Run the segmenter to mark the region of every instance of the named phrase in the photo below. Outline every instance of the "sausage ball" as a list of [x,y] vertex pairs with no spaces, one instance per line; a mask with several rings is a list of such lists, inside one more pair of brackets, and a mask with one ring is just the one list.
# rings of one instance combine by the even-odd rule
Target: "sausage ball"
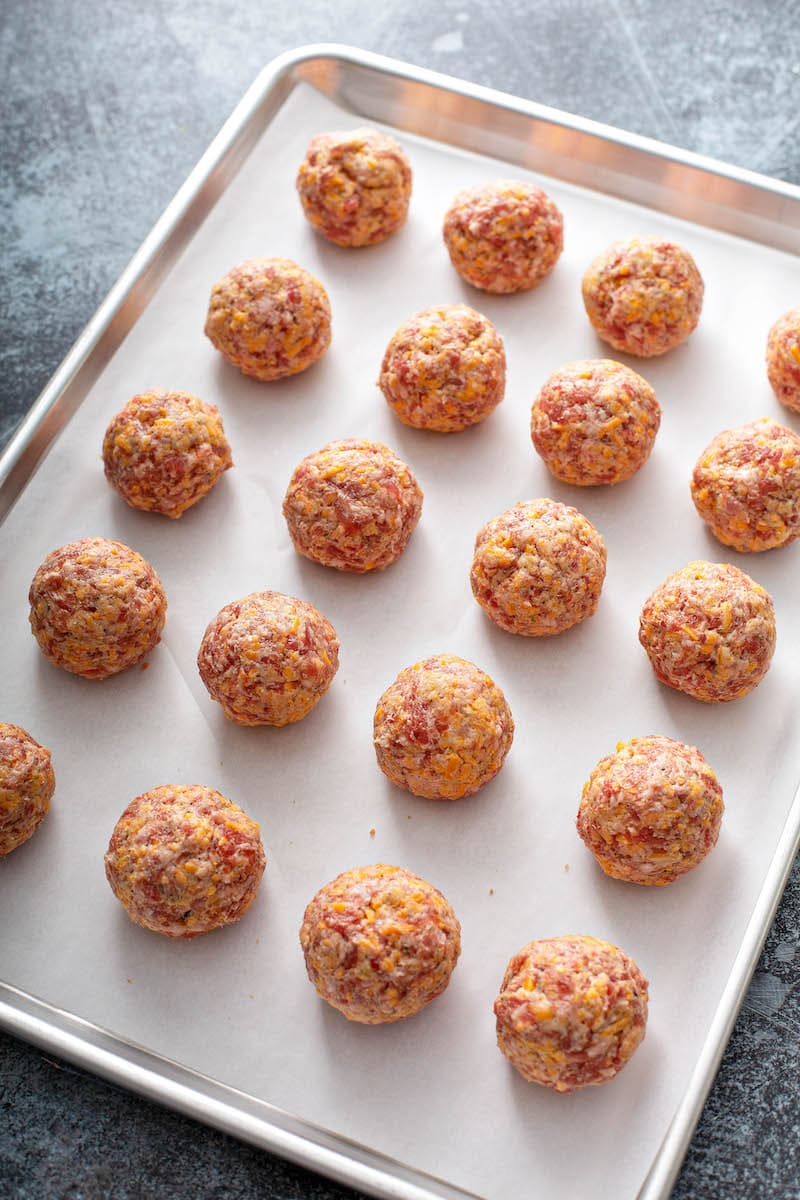
[[350,1020],[366,1024],[383,1024],[413,1016],[445,990],[460,953],[460,924],[446,898],[433,885],[399,867],[379,864],[346,871],[319,890],[306,909],[299,935],[308,975],[320,996]]
[[199,673],[212,699],[220,703],[227,718],[238,724],[282,726],[302,719],[313,709],[328,689],[338,669],[339,640],[330,622],[310,603],[272,590],[253,593],[222,608],[206,629],[197,657]]
[[36,572],[29,591],[31,629],[43,654],[53,665],[86,678],[103,679],[136,664],[158,644],[165,622],[167,601],[156,571],[143,557],[122,542],[96,537],[70,542],[49,554]]
[[787,311],[774,323],[769,332],[766,353],[766,359],[768,379],[779,401],[793,412],[800,412],[800,306]]
[[691,482],[691,494],[698,512],[720,542],[742,552],[757,552],[788,545],[800,535],[800,437],[791,430],[769,419],[765,418],[737,428],[722,432],[709,443],[696,463]]
[[360,128],[350,132],[330,132],[312,138],[295,181],[305,215],[315,230],[334,243],[347,247],[370,245],[383,241],[397,231],[406,221],[412,185],[412,172],[406,154],[394,138],[368,128]]
[[498,1047],[523,1078],[562,1093],[610,1081],[624,1067],[644,1038],[648,1011],[648,983],[636,963],[613,944],[588,936],[576,935],[532,941],[510,960],[494,1007]]
[[452,655],[435,655],[403,670],[378,700],[374,718],[374,743],[379,767],[394,784],[418,796],[450,800],[473,794],[497,775],[513,740],[514,722],[505,697],[490,676],[468,661]]
[[598,335],[615,349],[641,357],[659,356],[681,344],[694,331],[700,316],[704,290],[703,280],[691,255],[679,244],[653,237],[634,237],[615,242],[594,260],[585,273],[582,285],[583,300],[588,316]]
[[650,454],[660,424],[661,412],[654,390],[648,382],[629,368],[610,359],[579,361],[567,364],[556,371],[545,382],[532,406],[531,435],[534,446],[553,475],[565,483],[580,486],[615,484],[630,478],[643,466]]
[[396,331],[388,345],[382,363],[379,385],[389,405],[404,423],[413,427],[443,432],[460,431],[485,419],[502,401],[505,389],[506,363],[503,343],[493,324],[484,316],[468,306],[459,304],[429,308],[413,316]]
[[39,744],[27,731],[17,725],[0,723],[0,857],[5,856],[32,836],[48,811],[55,784],[50,752]]
[[327,351],[331,338],[331,311],[327,293],[319,280],[288,258],[251,258],[231,269],[212,289],[204,332],[218,351],[244,374],[263,381],[275,380],[301,372],[317,361]]
[[107,479],[131,507],[178,518],[211,490],[224,471],[232,465],[231,450],[224,433],[223,424],[217,408],[187,393],[154,390],[135,395],[108,425],[103,444],[103,460]]
[[698,865],[717,842],[724,807],[721,786],[699,749],[662,736],[649,736],[618,744],[615,753],[604,757],[596,766],[583,789],[577,820],[578,833],[607,876],[643,885],[666,885]]
[[531,184],[517,181],[498,181],[468,188],[456,196],[444,219],[443,236],[453,267],[468,284],[491,293],[510,293],[534,288],[552,271],[563,249],[563,217],[553,200],[541,189]]
[[776,633],[773,601],[765,590],[736,566],[694,560],[670,576],[646,599],[640,615],[639,640],[647,654],[658,680],[697,699],[709,703],[729,702],[745,695],[758,685],[768,670],[774,652]]
[[590,617],[597,608],[606,570],[606,549],[602,538],[592,524],[573,507],[545,498],[520,503],[487,523],[477,535],[471,573],[471,587],[476,600],[495,623],[508,632],[535,637],[555,635]]
[[105,857],[106,876],[113,891],[135,924],[172,938],[190,938],[240,920],[255,898],[266,862],[259,826],[239,807],[214,789],[197,785],[162,785],[135,798],[125,809],[114,828]]
[[383,444],[359,439],[349,439],[331,443],[302,460],[293,473],[283,503],[283,512],[295,550],[315,562],[344,571],[359,572],[383,569],[396,561],[404,550],[421,515],[423,494],[410,468]]

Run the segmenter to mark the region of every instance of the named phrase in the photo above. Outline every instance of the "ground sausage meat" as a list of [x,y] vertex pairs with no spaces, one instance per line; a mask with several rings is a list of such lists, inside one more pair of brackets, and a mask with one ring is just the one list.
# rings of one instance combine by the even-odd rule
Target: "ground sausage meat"
[[381,242],[398,230],[406,221],[412,185],[412,172],[407,156],[394,138],[373,130],[361,128],[350,132],[332,132],[315,136],[311,141],[297,175],[296,184],[305,215],[314,228],[327,239],[341,246],[363,246]]
[[532,941],[510,960],[494,1007],[498,1047],[524,1079],[566,1093],[585,1086],[603,1084],[614,1078],[630,1059],[644,1037],[648,1010],[648,983],[635,962],[614,945],[588,936],[575,935]]
[[0,722],[0,857],[5,856],[32,836],[48,811],[55,784],[50,752],[36,741],[20,726]]
[[661,412],[654,390],[648,382],[628,367],[608,359],[576,361],[561,367],[547,379],[533,404],[531,416],[531,435],[534,446],[553,475],[567,484],[584,486],[619,483],[632,477],[649,458],[660,423]]
[[282,726],[302,719],[313,709],[328,689],[338,668],[339,640],[330,622],[310,603],[272,590],[253,593],[222,608],[206,629],[198,654],[199,673],[212,698],[221,704],[226,717],[239,724]]
[[563,218],[553,200],[541,189],[529,183],[514,181],[499,181],[471,187],[456,196],[444,219],[444,239],[453,267],[465,281],[476,287],[492,293],[510,293],[534,288],[552,271],[563,249]]
[[600,337],[615,349],[642,357],[660,355],[676,347],[690,335],[699,321],[704,291],[703,281],[691,254],[678,244],[652,237],[634,237],[614,243],[594,260],[585,273],[582,286],[583,298],[589,319]]
[[777,397],[782,404],[794,412],[800,412],[800,307],[796,307],[783,314],[770,329],[767,342],[766,359],[768,379]]
[[226,359],[247,375],[263,381],[274,380],[306,370],[325,353],[331,341],[331,311],[327,293],[318,279],[292,261],[284,258],[252,258],[231,269],[212,289],[205,328],[206,335]]
[[108,425],[103,444],[103,458],[106,477],[131,507],[156,512],[177,519],[211,490],[223,472],[232,465],[231,453],[217,407],[187,393],[155,390],[135,395]]
[[35,574],[29,591],[31,629],[43,654],[54,665],[87,678],[103,679],[136,664],[158,644],[165,622],[167,603],[159,578],[149,562],[122,542],[96,537],[68,543],[48,555]]
[[383,444],[359,439],[349,439],[331,443],[302,460],[293,473],[283,503],[283,512],[295,550],[313,561],[341,570],[359,572],[382,569],[395,562],[404,549],[421,515],[423,494],[410,468]]
[[460,431],[485,419],[503,399],[505,389],[506,363],[503,343],[493,324],[484,316],[468,306],[459,304],[429,308],[418,313],[403,324],[390,340],[382,363],[379,385],[388,403],[403,422],[414,427],[443,432]]
[[128,805],[115,826],[105,857],[106,876],[112,889],[134,923],[172,938],[190,938],[239,920],[254,900],[266,863],[259,825],[235,804],[212,788],[195,785],[163,785],[139,796]]
[[414,1015],[446,989],[460,952],[460,924],[446,898],[433,885],[399,867],[381,864],[346,871],[321,889],[306,908],[299,936],[309,977],[320,996],[350,1020],[367,1024],[389,1023]]
[[605,576],[606,550],[602,537],[586,518],[574,508],[547,498],[520,503],[487,523],[477,536],[471,573],[471,586],[475,598],[490,618],[508,632],[530,636],[548,636],[560,633],[591,616],[596,611]]
[[712,703],[732,701],[749,693],[762,680],[768,669],[775,649],[776,633],[773,601],[768,593],[736,566],[700,561],[691,562],[667,578],[646,600],[640,615],[639,638],[660,681],[701,701]]
[[606,874],[618,879],[645,885],[666,885],[698,865],[717,842],[724,807],[720,783],[698,748],[661,736],[649,736],[618,744],[615,753],[604,757],[596,766],[583,789],[577,821],[580,836]]
[[440,799],[454,799],[473,794],[497,775],[513,740],[514,724],[508,702],[491,677],[467,660],[451,655],[435,655],[403,670],[378,701],[374,718],[374,743],[379,767],[393,783],[419,796]]
[[697,461],[691,483],[692,497],[698,512],[720,542],[743,552],[762,551],[787,545],[800,536],[800,437],[791,430],[769,419],[765,418],[737,428],[722,432],[711,441]]

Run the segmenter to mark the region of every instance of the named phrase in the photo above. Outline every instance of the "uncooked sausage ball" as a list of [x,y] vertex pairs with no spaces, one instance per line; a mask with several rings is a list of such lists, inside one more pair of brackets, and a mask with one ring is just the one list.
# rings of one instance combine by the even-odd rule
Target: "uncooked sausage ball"
[[649,736],[618,744],[615,753],[605,757],[596,765],[583,789],[576,825],[580,836],[605,873],[613,878],[644,885],[666,885],[698,865],[717,842],[724,807],[721,786],[699,749],[663,736]]
[[385,352],[380,374],[379,385],[389,405],[404,423],[413,427],[443,432],[456,432],[484,420],[504,398],[506,363],[503,343],[492,322],[469,306],[459,304],[428,308],[410,318],[394,334]]
[[346,871],[319,890],[306,909],[299,936],[309,977],[320,996],[350,1020],[366,1024],[383,1024],[413,1016],[445,990],[460,953],[460,924],[446,898],[433,885],[399,867],[381,864]]
[[0,723],[0,857],[5,856],[32,836],[48,811],[55,784],[50,752],[21,727],[13,724]]
[[649,458],[660,423],[661,411],[651,384],[629,368],[610,359],[577,361],[561,367],[547,379],[533,404],[531,416],[531,435],[534,446],[553,475],[567,484],[584,486],[619,483],[632,477]]
[[590,320],[599,336],[614,348],[641,357],[660,355],[676,347],[690,335],[698,323],[703,300],[704,284],[692,256],[679,244],[652,237],[634,237],[614,243],[594,260],[585,273],[582,286],[584,304]]
[[541,189],[531,184],[517,181],[498,181],[468,188],[456,196],[444,219],[444,239],[454,269],[469,284],[492,293],[510,293],[534,288],[552,271],[563,249],[563,218],[553,200]]
[[588,936],[576,935],[532,941],[510,960],[494,1007],[498,1047],[523,1078],[562,1093],[611,1081],[626,1064],[644,1038],[648,1012],[648,983],[636,963],[613,944]]
[[131,507],[178,518],[212,489],[222,473],[232,465],[231,453],[217,407],[187,393],[155,390],[135,395],[108,425],[103,444],[103,458],[106,477]]
[[167,602],[158,574],[144,558],[122,542],[96,537],[70,542],[49,554],[36,572],[29,591],[31,629],[44,656],[56,666],[87,678],[103,679],[136,664],[158,644],[165,622]]
[[383,444],[359,439],[349,439],[331,443],[302,460],[293,473],[283,503],[283,512],[295,550],[313,561],[341,570],[359,572],[382,569],[395,562],[404,550],[421,514],[423,494],[410,468]]
[[491,677],[467,660],[451,655],[436,655],[403,670],[379,699],[374,716],[374,743],[379,766],[392,782],[418,796],[439,799],[455,799],[472,794],[497,775],[513,740],[514,722],[506,699]]
[[271,381],[298,373],[308,368],[325,353],[331,341],[331,311],[327,293],[318,279],[287,258],[252,258],[231,269],[212,289],[205,329],[206,334],[218,351],[244,374],[263,381]]
[[123,812],[113,831],[105,858],[105,870],[110,886],[135,924],[172,938],[190,938],[240,920],[255,898],[266,862],[259,826],[238,806],[214,789],[197,785],[162,785],[135,798]]
[[800,307],[796,307],[783,314],[770,329],[767,342],[766,359],[768,379],[779,401],[793,412],[800,412]]
[[398,230],[406,220],[412,185],[411,167],[403,149],[394,138],[373,130],[362,128],[349,132],[330,132],[313,137],[297,175],[296,184],[305,215],[314,228],[327,239],[341,246],[356,247],[381,242]]
[[596,611],[605,576],[606,550],[602,537],[590,522],[574,508],[547,498],[519,503],[487,523],[477,536],[471,573],[471,587],[476,600],[495,623],[508,632],[535,637],[555,635],[590,617]]
[[330,622],[310,603],[272,590],[253,593],[223,607],[206,629],[198,654],[199,673],[212,698],[221,704],[226,717],[238,724],[282,726],[302,719],[313,709],[328,689],[338,669],[339,640]]
[[658,680],[697,699],[709,703],[728,702],[744,696],[757,686],[768,670],[775,647],[776,633],[773,601],[764,589],[736,566],[694,560],[667,578],[646,600],[640,615],[639,639],[649,658]]
[[691,482],[691,494],[698,512],[720,542],[743,552],[762,551],[787,545],[800,536],[800,437],[791,430],[765,417],[735,429],[724,431],[712,440],[698,459]]

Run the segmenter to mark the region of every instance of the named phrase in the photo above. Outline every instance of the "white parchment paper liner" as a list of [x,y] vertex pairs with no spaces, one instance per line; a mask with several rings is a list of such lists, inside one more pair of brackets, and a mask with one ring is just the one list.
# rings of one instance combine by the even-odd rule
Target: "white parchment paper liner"
[[[552,277],[533,293],[495,299],[465,287],[452,271],[439,236],[442,216],[456,190],[476,181],[531,173],[407,137],[415,174],[410,222],[388,244],[362,251],[339,250],[316,237],[301,216],[292,181],[311,135],[363,123],[304,87],[295,92],[119,350],[0,531],[0,604],[4,637],[0,719],[20,723],[53,751],[58,786],[50,815],[32,840],[0,864],[0,976],[35,995],[213,1077],[485,1196],[635,1196],[690,1076],[785,818],[799,773],[794,605],[798,547],[747,558],[727,552],[706,533],[691,504],[687,480],[700,449],[721,429],[764,415],[797,425],[774,401],[762,364],[767,328],[798,296],[795,258],[542,177],[565,215],[565,252]],[[685,346],[662,359],[630,363],[655,385],[664,416],[652,459],[633,481],[612,489],[568,489],[551,478],[528,441],[529,404],[545,377],[565,360],[613,356],[591,331],[580,301],[581,272],[609,240],[636,232],[674,236],[693,252],[708,286],[700,328]],[[304,906],[318,887],[341,870],[376,861],[400,863],[442,887],[462,921],[464,952],[447,993],[416,1019],[383,1028],[351,1026],[314,996],[296,939]],[[651,1017],[644,1045],[614,1084],[562,1098],[522,1082],[495,1049],[492,1006],[508,957],[533,937],[587,932],[622,945],[651,980]],[[269,860],[263,890],[242,924],[182,945],[133,927],[107,887],[101,859],[115,820],[133,795],[160,783],[182,781],[216,786],[260,820]],[[667,889],[642,889],[606,880],[576,835],[574,819],[583,780],[615,742],[655,731],[698,744],[723,782],[727,808],[719,845],[699,870]],[[516,740],[500,777],[477,796],[455,804],[423,802],[391,787],[376,768],[370,737],[374,701],[399,669],[433,652],[458,653],[486,668],[505,691],[517,722]],[[46,552],[69,539],[96,534],[123,539],[154,562],[170,599],[166,635],[148,665],[99,684],[58,672],[42,659],[27,626],[27,585]],[[635,637],[641,602],[668,573],[696,556],[739,563],[775,596],[779,637],[774,666],[755,694],[730,706],[706,707],[659,686]],[[545,494],[575,504],[594,522],[608,543],[608,577],[597,616],[568,634],[549,640],[517,639],[494,628],[471,598],[468,576],[474,534],[484,522],[518,500]],[[226,722],[197,677],[194,657],[206,624],[224,603],[265,586],[310,599],[331,619],[342,640],[341,669],[329,693],[309,719],[283,730],[238,728]],[[382,439],[411,464],[426,494],[422,520],[402,560],[374,577],[350,577],[315,566],[294,555],[279,508],[295,462],[328,441],[349,435]],[[374,385],[385,344],[397,325],[420,307],[463,300],[489,315],[505,339],[510,370],[506,402],[484,425],[451,437],[412,431],[397,423]],[[176,523],[128,509],[104,482],[99,448],[107,421],[134,392],[153,386],[187,389],[220,405],[236,463],[211,496]],[[256,254],[289,256],[320,276],[335,314],[333,348],[317,367],[287,382],[264,385],[245,379],[218,357],[201,333],[210,285],[234,263]]]

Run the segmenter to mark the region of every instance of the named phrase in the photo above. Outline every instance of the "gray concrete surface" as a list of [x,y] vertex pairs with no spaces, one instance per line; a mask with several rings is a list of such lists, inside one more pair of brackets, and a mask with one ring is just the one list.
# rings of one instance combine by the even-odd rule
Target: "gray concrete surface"
[[[3,267],[0,277],[0,446],[6,439],[258,70],[279,52],[310,42],[339,41],[402,58],[644,134],[800,184],[800,11],[796,2],[714,0],[700,7],[689,0],[663,4],[648,0],[553,0],[550,4],[511,0],[457,0],[385,2],[302,0],[233,5],[229,0],[122,0],[106,5],[70,0],[6,0],[0,7],[0,123],[3,167],[0,191]],[[153,1200],[157,1198],[327,1200],[353,1194],[121,1091],[0,1034],[0,1199],[5,1200]],[[800,1197],[800,953],[800,871],[797,865],[675,1190],[677,1200],[745,1197],[750,1200]]]

